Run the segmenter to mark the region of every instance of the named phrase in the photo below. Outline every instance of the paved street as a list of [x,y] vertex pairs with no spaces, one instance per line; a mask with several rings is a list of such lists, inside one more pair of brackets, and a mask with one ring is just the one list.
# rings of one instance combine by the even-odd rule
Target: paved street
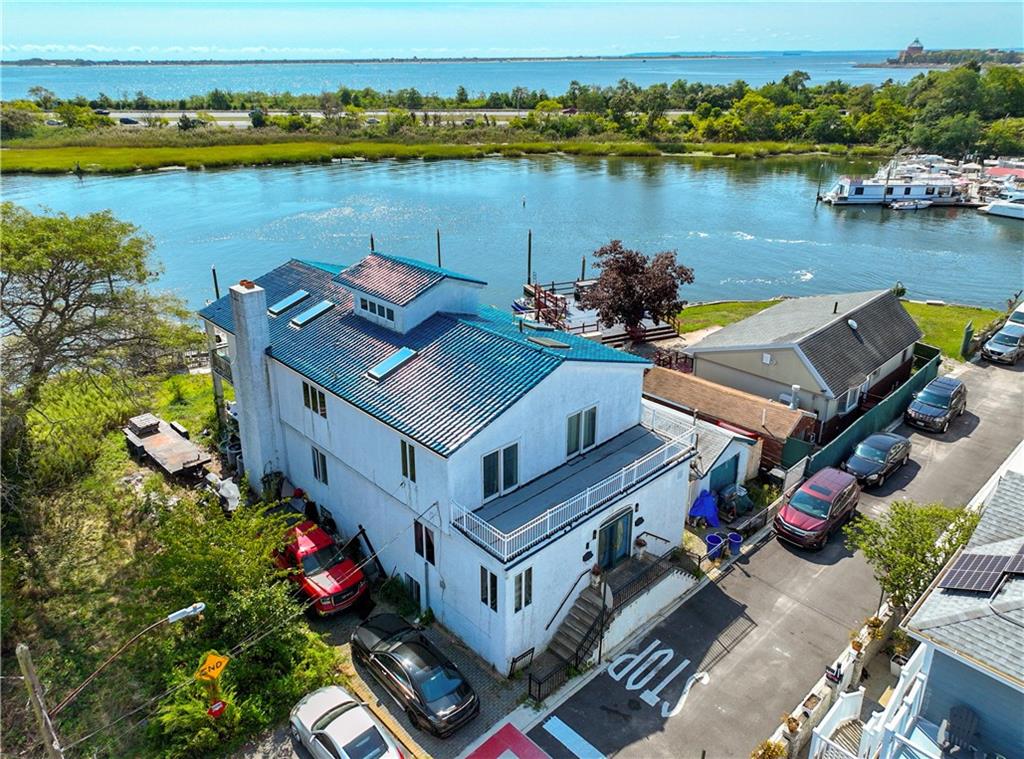
[[[642,656],[621,658],[553,712],[553,716],[530,731],[529,736],[555,759],[574,756],[699,757],[706,751],[706,759],[747,756],[756,743],[775,729],[782,714],[791,710],[848,642],[848,636],[876,607],[880,591],[862,557],[849,554],[837,536],[820,554],[805,553],[771,540],[737,564],[717,585],[708,585],[628,650]],[[969,389],[968,410],[944,437],[898,429],[914,441],[913,461],[878,493],[863,495],[861,512],[877,516],[895,497],[962,505],[972,497],[1024,435],[1024,367],[970,365],[961,374]],[[709,674],[706,685],[692,676],[700,671]],[[685,702],[678,704],[689,681],[691,690]]]

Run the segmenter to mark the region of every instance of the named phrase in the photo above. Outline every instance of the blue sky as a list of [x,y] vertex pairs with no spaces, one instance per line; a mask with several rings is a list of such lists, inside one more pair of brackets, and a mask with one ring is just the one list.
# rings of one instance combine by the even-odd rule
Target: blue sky
[[1017,0],[1002,2],[931,2],[927,0],[839,2],[628,3],[624,2],[502,3],[455,2],[432,3],[250,2],[143,2],[91,3],[3,2],[2,58],[33,57],[111,59],[447,57],[465,56],[616,54],[645,51],[698,51],[898,49],[919,36],[927,47],[1024,47],[1024,4]]

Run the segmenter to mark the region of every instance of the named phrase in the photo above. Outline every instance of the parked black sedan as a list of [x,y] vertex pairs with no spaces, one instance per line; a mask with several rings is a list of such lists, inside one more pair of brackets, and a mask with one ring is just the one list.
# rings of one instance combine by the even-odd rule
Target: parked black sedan
[[476,716],[481,708],[478,697],[455,665],[444,656],[422,633],[422,628],[412,626],[396,614],[381,614],[370,618],[356,628],[351,637],[353,657],[365,666],[405,711],[412,724],[439,737],[446,737]]
[[907,438],[891,433],[877,433],[870,436],[857,445],[852,455],[843,463],[842,468],[855,476],[862,486],[879,487],[883,485],[887,477],[906,463],[910,455],[911,443]]

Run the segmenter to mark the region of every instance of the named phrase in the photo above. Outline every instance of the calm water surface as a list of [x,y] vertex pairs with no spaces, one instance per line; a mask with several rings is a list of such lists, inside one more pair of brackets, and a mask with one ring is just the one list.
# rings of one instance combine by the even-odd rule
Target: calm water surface
[[0,66],[0,88],[4,99],[25,97],[30,87],[41,84],[64,98],[81,94],[94,99],[101,91],[111,96],[132,95],[141,90],[150,96],[163,99],[180,98],[218,88],[225,90],[306,93],[337,90],[341,84],[355,88],[371,87],[380,91],[414,87],[425,93],[453,96],[461,84],[472,94],[511,90],[519,85],[553,94],[563,94],[573,79],[585,84],[612,85],[623,77],[643,86],[680,79],[718,84],[742,79],[755,86],[778,80],[796,68],[810,73],[812,85],[838,79],[854,84],[880,83],[889,78],[904,82],[924,69],[857,68],[854,64],[876,62],[895,55],[895,51],[851,51],[795,53],[766,52],[732,53],[726,58],[681,59],[635,58],[604,60],[465,62],[234,64],[212,65],[56,66]]
[[533,268],[541,281],[577,277],[583,258],[614,237],[647,252],[676,248],[680,260],[696,270],[696,283],[683,289],[690,300],[798,295],[886,287],[901,279],[913,297],[998,306],[1024,283],[1024,223],[988,217],[971,210],[935,209],[904,213],[872,208],[837,209],[813,203],[820,174],[824,187],[836,173],[874,169],[862,162],[780,159],[747,162],[724,159],[587,159],[547,157],[469,161],[349,162],[334,165],[144,174],[125,177],[4,177],[2,197],[33,208],[41,205],[75,214],[108,208],[151,233],[165,270],[162,283],[198,307],[211,295],[210,264],[216,264],[222,285],[260,274],[292,257],[350,264],[364,255],[372,232],[379,250],[435,261],[435,228],[441,228],[443,264],[489,281],[488,301],[503,306],[519,293],[526,274],[527,229],[534,230]]

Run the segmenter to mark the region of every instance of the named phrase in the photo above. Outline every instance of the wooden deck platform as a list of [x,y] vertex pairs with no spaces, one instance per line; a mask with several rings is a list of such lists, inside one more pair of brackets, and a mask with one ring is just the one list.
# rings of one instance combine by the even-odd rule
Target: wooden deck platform
[[170,424],[151,414],[145,414],[132,418],[123,430],[128,448],[133,457],[139,459],[148,457],[168,474],[173,475],[194,470],[210,462],[212,457],[192,442],[180,431],[180,426]]

